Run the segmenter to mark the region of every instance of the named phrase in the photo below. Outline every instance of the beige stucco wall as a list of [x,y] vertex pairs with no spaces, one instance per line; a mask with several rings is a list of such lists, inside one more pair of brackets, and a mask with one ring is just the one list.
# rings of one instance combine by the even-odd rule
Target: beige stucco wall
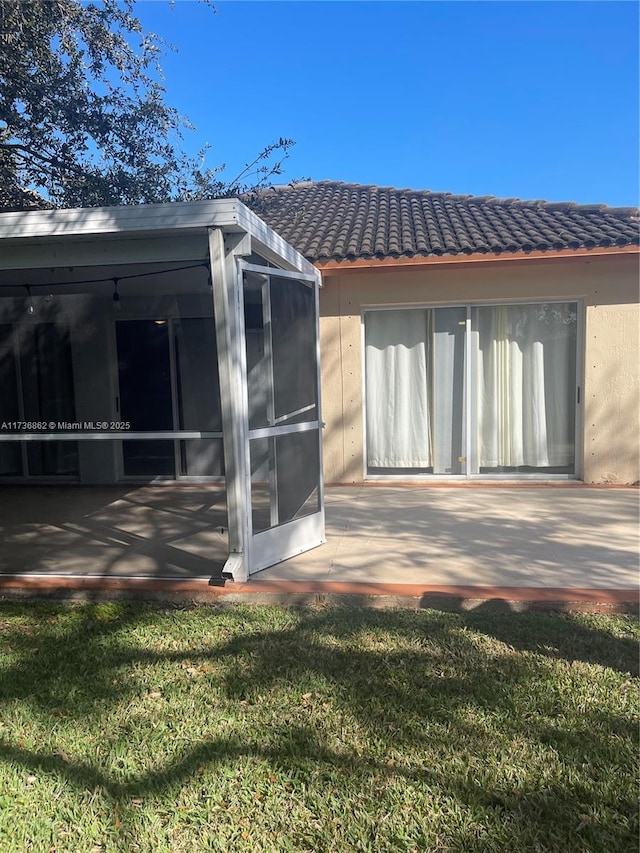
[[361,312],[364,307],[480,303],[497,299],[502,301],[560,299],[581,300],[584,307],[583,352],[578,354],[578,373],[581,390],[581,433],[577,437],[578,477],[589,483],[632,483],[640,480],[639,437],[640,431],[640,313],[638,302],[638,255],[613,255],[590,258],[491,263],[416,268],[399,266],[392,271],[349,272],[326,276],[320,298],[324,440],[324,465],[326,482],[361,482],[364,475]]

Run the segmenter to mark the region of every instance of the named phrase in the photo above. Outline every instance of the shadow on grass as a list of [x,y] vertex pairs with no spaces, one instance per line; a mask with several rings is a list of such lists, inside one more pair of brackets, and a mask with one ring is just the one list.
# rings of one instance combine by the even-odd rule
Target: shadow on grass
[[[126,813],[132,797],[172,795],[200,771],[243,758],[263,759],[287,775],[295,771],[309,780],[318,767],[344,773],[348,783],[345,796],[365,778],[396,779],[452,799],[491,824],[508,814],[511,849],[531,842],[530,823],[545,814],[540,836],[560,839],[562,847],[540,849],[626,849],[633,837],[634,791],[623,783],[630,771],[617,766],[620,785],[604,777],[593,783],[591,768],[607,768],[617,755],[612,740],[635,743],[638,731],[631,716],[602,709],[598,704],[567,708],[573,684],[571,670],[554,679],[557,661],[591,663],[624,674],[637,672],[637,646],[630,638],[613,636],[604,623],[553,614],[510,614],[324,610],[291,612],[284,627],[265,610],[207,610],[191,648],[166,649],[166,636],[188,637],[189,614],[120,605],[95,605],[70,610],[61,624],[56,606],[38,607],[39,622],[28,620],[16,627],[0,613],[3,642],[18,659],[4,669],[0,683],[0,704],[17,700],[53,724],[57,718],[100,724],[100,720],[145,691],[154,680],[154,667],[211,664],[203,685],[220,691],[237,713],[270,697],[295,697],[293,712],[276,716],[260,731],[244,735],[232,726],[228,737],[196,738],[175,748],[166,761],[145,772],[114,775],[94,761],[74,761],[53,751],[33,751],[7,739],[0,743],[1,760],[57,776],[78,790],[95,789]],[[512,785],[492,770],[488,755],[519,749],[541,761],[550,748],[567,778],[544,779],[540,767],[521,767]],[[347,737],[337,744],[338,731],[323,723],[322,696],[334,718],[355,721],[370,749],[358,752]],[[606,825],[586,826],[578,839],[566,821],[591,809],[608,814]],[[493,849],[460,834],[453,849]],[[7,616],[27,615],[32,606],[10,605],[3,609]],[[468,757],[466,765],[454,760],[456,751]],[[149,631],[155,642],[141,639]]]
[[527,651],[570,662],[581,661],[606,667],[635,676],[639,675],[638,641],[627,637],[614,636],[602,627],[605,621],[595,614],[524,613],[515,617],[510,613],[496,614],[488,603],[479,606],[465,618],[468,628],[494,637],[518,650]]

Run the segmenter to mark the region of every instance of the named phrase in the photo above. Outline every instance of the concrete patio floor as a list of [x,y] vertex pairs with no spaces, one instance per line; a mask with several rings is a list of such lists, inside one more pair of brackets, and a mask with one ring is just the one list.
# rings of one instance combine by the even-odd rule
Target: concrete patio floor
[[207,485],[173,485],[166,486],[0,486],[0,574],[50,574],[111,577],[180,578],[209,577],[220,572],[228,553],[226,495],[224,488]]
[[498,487],[494,486],[410,488],[357,487],[328,489],[326,497],[327,545],[259,573],[260,580],[296,579],[407,584],[496,586],[513,587],[636,588],[638,584],[640,495],[636,489],[603,489],[573,485],[564,487]]
[[[495,486],[451,487],[332,487],[326,491],[327,544],[254,575],[248,587],[306,585],[308,589],[395,587],[399,588],[456,587],[527,589],[637,590],[638,580],[639,493],[633,488],[593,488],[573,485],[562,487]],[[4,588],[19,575],[34,578],[58,575],[88,578],[205,581],[220,573],[227,552],[225,491],[218,486],[182,485],[134,487],[10,486],[0,487],[0,580]]]

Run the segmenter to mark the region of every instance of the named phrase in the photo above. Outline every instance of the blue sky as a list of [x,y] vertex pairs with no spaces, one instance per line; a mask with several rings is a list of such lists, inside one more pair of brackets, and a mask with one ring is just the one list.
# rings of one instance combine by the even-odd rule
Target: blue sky
[[305,177],[503,197],[540,198],[626,206],[638,204],[638,71],[638,5],[633,2],[320,2],[216,2],[216,13],[199,2],[139,2],[135,9],[145,28],[159,33],[178,49],[163,58],[168,100],[198,127],[186,140],[190,152],[209,142],[208,166],[226,162],[230,179],[263,147],[283,135],[297,141],[280,182]]

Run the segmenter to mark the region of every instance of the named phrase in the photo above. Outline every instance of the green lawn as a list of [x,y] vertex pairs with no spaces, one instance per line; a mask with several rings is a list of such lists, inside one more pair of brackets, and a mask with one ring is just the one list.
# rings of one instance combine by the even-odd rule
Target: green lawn
[[637,763],[638,753],[638,622],[635,618],[588,615],[457,613],[326,609],[238,608],[155,609],[122,604],[74,606],[15,603],[0,605],[0,850],[45,853],[252,851],[373,851],[447,851],[517,853],[521,851],[638,851]]

